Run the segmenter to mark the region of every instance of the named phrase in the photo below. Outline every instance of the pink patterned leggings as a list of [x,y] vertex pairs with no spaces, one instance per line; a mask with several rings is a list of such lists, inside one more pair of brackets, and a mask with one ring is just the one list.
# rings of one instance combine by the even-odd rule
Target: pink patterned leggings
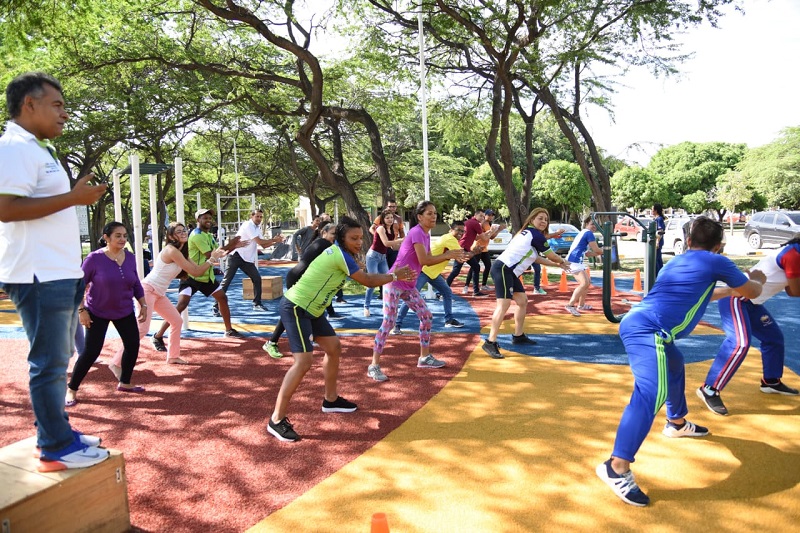
[[415,312],[420,322],[419,331],[421,348],[426,348],[430,345],[432,320],[432,314],[427,307],[424,300],[417,289],[405,290],[395,289],[391,283],[383,288],[383,320],[375,339],[374,352],[382,355],[387,337],[397,321],[398,303],[400,299],[404,300],[411,310]]

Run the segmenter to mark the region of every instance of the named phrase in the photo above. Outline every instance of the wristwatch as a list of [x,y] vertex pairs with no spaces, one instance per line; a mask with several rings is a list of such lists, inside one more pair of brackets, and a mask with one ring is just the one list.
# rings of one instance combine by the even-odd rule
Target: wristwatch
[[398,279],[398,277],[396,273],[394,272],[392,272],[391,275],[393,279],[393,281],[397,281]]

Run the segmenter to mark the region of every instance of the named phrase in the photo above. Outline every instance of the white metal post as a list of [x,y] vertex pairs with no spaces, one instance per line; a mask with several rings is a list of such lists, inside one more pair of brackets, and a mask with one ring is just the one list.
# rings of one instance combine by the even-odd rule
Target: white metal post
[[115,221],[122,222],[121,188],[120,177],[120,171],[115,168],[112,172],[113,195],[114,203]]
[[142,227],[141,202],[139,158],[137,154],[132,154],[129,158],[131,169],[131,197],[133,221],[133,229],[135,253],[137,270],[141,279],[143,276],[143,261],[142,246],[143,238]]
[[177,156],[174,161],[176,192],[176,221],[185,225],[184,187],[183,189],[182,158]]
[[153,247],[153,260],[159,254],[160,248],[158,240],[159,238],[158,212],[157,203],[157,175],[149,175],[149,192],[150,214],[151,235]]

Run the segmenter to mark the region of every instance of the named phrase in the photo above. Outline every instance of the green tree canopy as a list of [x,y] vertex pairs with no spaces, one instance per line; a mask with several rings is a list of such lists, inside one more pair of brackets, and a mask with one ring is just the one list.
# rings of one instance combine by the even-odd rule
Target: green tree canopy
[[742,175],[767,202],[771,206],[792,209],[800,209],[800,127],[791,127],[782,131],[780,137],[771,143],[751,150],[746,154],[738,167]]

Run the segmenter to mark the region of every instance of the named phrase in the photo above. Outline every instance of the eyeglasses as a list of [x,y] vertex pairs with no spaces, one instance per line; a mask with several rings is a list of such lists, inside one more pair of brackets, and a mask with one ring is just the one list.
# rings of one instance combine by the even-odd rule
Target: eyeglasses
[[177,230],[173,232],[176,234],[186,234],[189,232],[185,230]]

